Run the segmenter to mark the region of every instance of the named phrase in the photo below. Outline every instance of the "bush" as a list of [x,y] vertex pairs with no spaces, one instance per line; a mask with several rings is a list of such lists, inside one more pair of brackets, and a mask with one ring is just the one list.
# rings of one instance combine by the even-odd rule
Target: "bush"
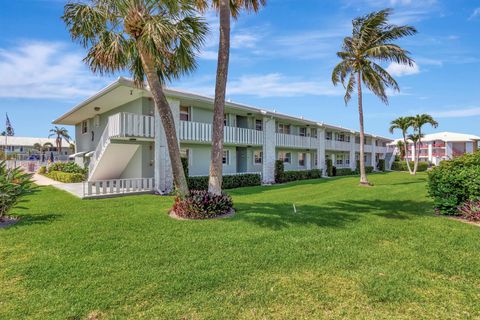
[[333,167],[334,169],[332,159],[327,159],[326,162],[327,175],[331,177],[334,176]]
[[458,207],[458,214],[470,221],[476,222],[480,222],[480,199],[475,199],[477,200],[469,200],[462,205]]
[[182,165],[184,170],[185,177],[188,178],[189,174],[189,167],[188,158],[181,158]]
[[[222,189],[232,189],[242,187],[253,186],[257,186],[261,185],[261,178],[260,174],[240,174],[238,175],[228,175],[223,177]],[[190,190],[208,190],[208,184],[209,176],[202,176],[200,177],[189,177],[187,181]]]
[[71,173],[56,171],[50,171],[44,175],[51,179],[61,182],[66,183],[76,183],[85,181],[85,174],[77,173]]
[[337,168],[336,171],[336,176],[344,176],[353,175],[357,173],[349,168]]
[[428,179],[428,189],[429,195],[433,198],[435,207],[437,211],[443,214],[458,214],[457,207],[470,200],[477,200],[480,196],[480,150],[472,154],[466,154],[460,157],[454,158],[453,160],[443,161],[429,172]]
[[[408,167],[407,166],[406,161],[400,161],[402,162],[396,161],[392,163],[392,167],[391,170],[396,171],[408,171]],[[419,162],[418,165],[417,172],[423,172],[428,170],[429,164],[426,162]],[[410,161],[410,166],[413,171],[414,166],[414,162],[412,161]]]
[[3,160],[0,164],[0,219],[6,215],[9,211],[12,208],[18,203],[19,199],[28,193],[32,190],[32,179],[31,181],[32,174],[27,174],[23,172],[20,168],[7,169],[6,164]]
[[377,168],[378,170],[383,172],[383,170],[384,172],[386,167],[385,164],[385,160],[383,159],[379,159],[377,166]]
[[225,194],[218,196],[204,190],[191,191],[190,194],[182,198],[177,196],[173,208],[176,215],[183,218],[192,219],[206,219],[229,213],[233,206],[232,200],[230,196]]
[[374,171],[374,167],[372,166],[365,166],[365,170],[367,174],[370,173],[372,173]]
[[276,183],[280,183],[284,174],[284,164],[282,160],[276,160],[275,163],[275,171],[274,173],[275,177],[275,181]]
[[279,182],[282,183],[290,182],[295,181],[311,179],[316,179],[321,178],[322,173],[320,169],[312,169],[312,170],[290,171],[288,171],[284,172],[283,176]]
[[41,166],[38,171],[38,173],[43,175],[47,173],[47,169],[46,166]]
[[80,167],[80,166],[73,162],[57,162],[52,164],[51,164],[48,169],[49,172],[54,171],[62,172],[67,173],[73,173],[86,175],[87,174],[87,170],[83,168]]

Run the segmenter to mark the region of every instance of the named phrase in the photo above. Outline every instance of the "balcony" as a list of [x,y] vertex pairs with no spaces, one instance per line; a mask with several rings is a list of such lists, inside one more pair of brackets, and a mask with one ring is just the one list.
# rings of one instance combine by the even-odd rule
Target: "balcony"
[[327,150],[346,151],[350,151],[351,146],[351,142],[340,141],[332,140],[326,140],[325,143],[325,149]]
[[[264,132],[250,129],[226,126],[224,128],[224,144],[247,145],[262,145],[264,141]],[[187,121],[180,121],[180,128],[179,139],[182,141],[192,142],[209,143],[212,141],[212,124]]]
[[113,115],[108,118],[108,137],[113,139],[118,138],[129,138],[142,139],[149,140],[154,139],[155,134],[154,117],[145,115],[129,113],[118,113]]
[[300,136],[296,135],[279,133],[276,133],[276,146],[285,147],[297,148],[308,149],[312,148],[313,149],[318,147],[318,139],[313,137]]

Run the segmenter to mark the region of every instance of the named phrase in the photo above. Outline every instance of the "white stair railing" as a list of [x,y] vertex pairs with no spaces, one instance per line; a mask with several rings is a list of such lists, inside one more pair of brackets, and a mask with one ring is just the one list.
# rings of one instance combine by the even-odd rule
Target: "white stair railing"
[[109,127],[110,118],[109,121],[106,126],[106,128],[105,128],[94,152],[90,159],[89,168],[89,178],[93,176],[92,175],[97,165],[98,161],[103,153],[110,142],[110,125]]

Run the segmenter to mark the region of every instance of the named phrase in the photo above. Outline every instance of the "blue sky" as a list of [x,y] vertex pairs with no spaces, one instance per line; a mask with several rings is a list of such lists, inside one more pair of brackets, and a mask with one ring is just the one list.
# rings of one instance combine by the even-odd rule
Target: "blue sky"
[[[365,94],[365,122],[367,132],[390,137],[387,124],[398,116],[427,112],[435,116],[440,123],[438,130],[463,132],[480,135],[480,54],[480,43],[478,33],[480,29],[480,1],[468,0],[305,0],[300,7],[298,0],[268,0],[268,4],[259,14],[242,15],[232,28],[232,47],[228,91],[228,99],[267,109],[352,128],[358,129],[358,117],[355,99],[346,107],[343,101],[343,87],[333,87],[330,80],[331,70],[338,61],[336,55],[343,37],[351,33],[351,19],[371,11],[391,7],[396,10],[391,22],[414,25],[420,33],[401,42],[412,54],[417,63],[414,68],[386,65],[399,82],[402,92],[390,95],[390,103],[387,107],[371,94]],[[60,18],[65,1],[56,0],[2,0],[0,15],[0,106],[1,120],[8,113],[18,136],[47,136],[52,120],[107,84],[118,76],[102,77],[91,74],[81,61],[85,52],[79,45],[72,43]],[[169,85],[212,96],[214,83],[218,19],[212,12],[207,17],[212,30],[200,55],[198,70],[193,74]]]

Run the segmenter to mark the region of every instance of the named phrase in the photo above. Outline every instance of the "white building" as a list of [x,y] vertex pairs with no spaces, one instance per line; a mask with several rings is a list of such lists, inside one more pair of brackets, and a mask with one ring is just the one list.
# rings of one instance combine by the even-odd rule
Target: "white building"
[[[35,160],[46,161],[53,156],[55,161],[62,160],[62,161],[67,160],[71,152],[70,144],[66,140],[62,140],[62,150],[59,152],[56,147],[56,139],[54,138],[21,137],[15,136],[0,136],[0,150],[5,152],[8,158],[14,158],[17,160]],[[37,144],[43,147],[40,151],[34,147]]]
[[[131,80],[120,78],[107,87],[78,105],[54,121],[55,124],[76,125],[76,149],[75,162],[89,164],[89,181],[86,194],[99,193],[111,194],[135,191],[154,190],[162,193],[169,192],[172,187],[172,177],[164,131],[149,91],[136,88]],[[314,168],[325,169],[326,159],[330,158],[335,166],[355,169],[359,151],[359,133],[352,130],[234,103],[227,102],[225,107],[224,174],[253,173],[261,174],[263,183],[273,183],[275,159],[283,159],[286,170],[305,170]],[[188,158],[190,176],[208,175],[210,160],[213,113],[213,98],[176,90],[164,89],[174,116],[182,155]],[[388,151],[387,145],[391,139],[367,135],[365,148],[367,165],[376,167],[379,159],[384,159]]]
[[[478,146],[480,141],[480,137],[473,135],[449,132],[439,132],[441,133],[427,134],[422,138],[422,142],[419,147],[419,160],[425,162],[429,162],[437,166],[442,160],[447,160],[468,153],[472,153],[478,150]],[[408,158],[413,161],[415,157],[415,151],[412,142],[409,142],[408,151]],[[401,139],[397,139],[391,144],[394,145]]]

